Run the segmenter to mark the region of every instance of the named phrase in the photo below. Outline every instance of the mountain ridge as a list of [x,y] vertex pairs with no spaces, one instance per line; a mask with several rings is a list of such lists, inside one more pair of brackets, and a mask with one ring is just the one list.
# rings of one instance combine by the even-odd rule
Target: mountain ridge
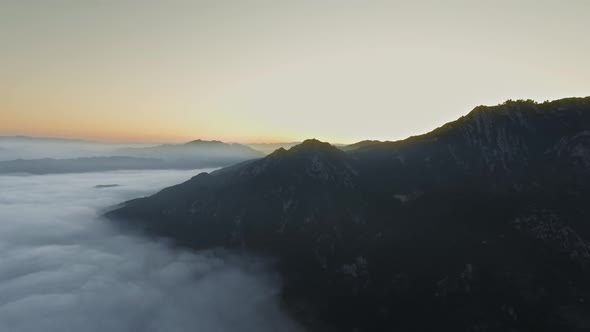
[[584,222],[590,217],[590,210],[584,202],[590,193],[590,168],[586,158],[590,155],[590,136],[585,134],[590,125],[590,98],[575,98],[538,104],[527,101],[508,102],[494,107],[478,107],[468,114],[429,133],[394,142],[376,143],[347,152],[316,140],[309,140],[288,150],[280,149],[265,157],[208,174],[201,174],[184,183],[164,190],[151,197],[135,200],[107,214],[120,224],[143,229],[153,234],[170,237],[183,245],[198,249],[220,246],[240,248],[279,256],[280,268],[287,281],[284,291],[285,302],[312,329],[320,321],[338,329],[379,330],[423,330],[442,329],[496,331],[573,331],[577,326],[562,310],[590,313],[590,289],[584,281],[590,276],[590,225]]

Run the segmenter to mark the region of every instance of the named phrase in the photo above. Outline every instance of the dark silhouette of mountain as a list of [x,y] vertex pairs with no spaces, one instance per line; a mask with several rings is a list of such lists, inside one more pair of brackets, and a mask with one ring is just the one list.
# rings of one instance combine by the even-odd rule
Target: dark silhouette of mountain
[[[301,144],[301,142],[290,142],[288,143],[259,143],[247,144],[251,147],[268,155],[269,154],[280,148],[288,149],[294,146]],[[333,145],[344,151],[351,151],[358,148],[378,143],[382,143],[381,141],[375,140],[366,140],[355,143],[347,145],[343,144],[335,144]]]
[[107,214],[121,225],[177,240],[179,244],[197,249],[223,246],[250,250],[279,257],[277,267],[286,279],[283,300],[292,313],[314,331],[326,325],[340,331],[578,331],[590,327],[590,203],[590,98],[570,98],[540,104],[530,101],[510,101],[494,107],[477,106],[472,112],[427,134],[395,142],[374,143],[346,152],[316,140],[308,140],[290,149],[279,149],[262,159],[245,162],[208,174],[203,172],[184,183],[165,189],[150,197],[133,200]]
[[341,146],[340,149],[344,151],[351,151],[356,149],[373,145],[378,144],[384,142],[377,140],[364,140],[353,144]]
[[283,143],[256,143],[246,144],[250,147],[254,149],[262,152],[266,155],[270,154],[271,153],[280,148],[288,149],[292,147],[301,143],[302,142],[287,142]]

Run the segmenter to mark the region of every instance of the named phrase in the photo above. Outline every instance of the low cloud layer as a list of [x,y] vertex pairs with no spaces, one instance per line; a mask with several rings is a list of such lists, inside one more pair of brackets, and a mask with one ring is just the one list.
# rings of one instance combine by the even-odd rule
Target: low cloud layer
[[[197,173],[193,171],[143,171],[41,176],[0,176],[0,309],[0,331],[22,332],[29,331],[205,331],[298,331],[297,327],[279,307],[280,280],[261,259],[225,252],[191,252],[173,249],[163,243],[127,234],[122,234],[99,217],[101,209],[124,200],[152,193],[160,188],[186,180]],[[113,187],[95,188],[105,184],[119,184]]]

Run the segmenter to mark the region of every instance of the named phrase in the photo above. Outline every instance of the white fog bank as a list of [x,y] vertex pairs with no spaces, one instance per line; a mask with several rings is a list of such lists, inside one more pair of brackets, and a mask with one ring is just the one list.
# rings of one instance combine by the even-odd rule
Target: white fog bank
[[[169,248],[166,244],[128,234],[121,233],[100,217],[101,210],[125,200],[150,194],[164,187],[187,180],[200,171],[126,171],[119,172],[34,176],[0,176],[0,331],[20,332],[55,331],[65,332],[132,331],[152,332],[197,331],[207,332],[256,331],[298,331],[297,327],[279,307],[280,280],[261,259],[224,252],[206,252],[194,253]],[[95,185],[119,185],[98,189]]]

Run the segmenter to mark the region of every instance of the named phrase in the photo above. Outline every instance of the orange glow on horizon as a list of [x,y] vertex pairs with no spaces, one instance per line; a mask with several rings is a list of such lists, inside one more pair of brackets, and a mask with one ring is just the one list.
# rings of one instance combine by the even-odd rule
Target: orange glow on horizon
[[54,136],[113,142],[178,143],[199,139],[246,143],[295,142],[310,138],[347,144],[365,140],[396,140],[424,133],[465,114],[478,105],[496,105],[508,99],[532,99],[540,101],[589,94],[588,40],[590,1],[580,1],[567,6],[557,1],[514,1],[474,3],[468,0],[456,0],[453,5],[435,0],[426,5],[411,1],[329,3],[276,1],[256,4],[224,0],[212,6],[200,1],[141,2],[97,1],[91,5],[75,2],[57,5],[46,2],[10,1],[0,4],[0,135]]

